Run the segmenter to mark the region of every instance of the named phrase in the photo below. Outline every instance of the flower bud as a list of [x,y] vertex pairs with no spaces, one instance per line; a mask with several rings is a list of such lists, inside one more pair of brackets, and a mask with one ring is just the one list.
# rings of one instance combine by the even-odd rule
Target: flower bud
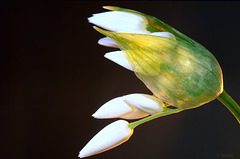
[[164,104],[162,101],[155,97],[150,95],[145,94],[133,93],[135,94],[131,94],[120,97],[115,98],[107,102],[98,109],[92,116],[95,118],[101,119],[110,118],[114,118],[133,119],[137,119],[145,117],[149,115],[150,113],[150,115],[162,112],[163,110]]
[[164,103],[160,100],[155,97],[149,95],[143,94],[131,94],[129,95],[123,96],[124,101],[125,101],[136,108],[146,113],[151,115],[154,114],[159,113],[163,111]]
[[123,97],[118,97],[109,101],[103,105],[92,115],[93,117],[101,119],[102,118],[115,118],[123,116],[128,114],[132,112],[135,108],[126,103],[123,99]]
[[105,54],[104,57],[114,62],[127,69],[133,71],[133,69],[131,65],[127,59],[124,53],[125,52],[119,51],[113,51],[115,52],[110,52]]
[[148,22],[146,18],[143,16],[126,12],[120,11],[107,11],[109,12],[105,12],[96,14],[95,13],[92,17],[88,18],[89,22],[112,31],[121,32],[131,31],[142,32],[148,33],[149,32],[145,30],[145,28]]
[[79,157],[82,158],[90,156],[106,151],[115,147],[125,142],[129,139],[133,132],[133,129],[129,128],[128,125],[129,123],[126,121],[122,120],[118,120],[110,124],[104,128],[90,140],[87,144],[80,152]]
[[109,47],[115,48],[119,48],[116,42],[110,38],[109,37],[105,37],[100,39],[99,38],[98,44]]
[[146,113],[138,109],[134,109],[134,111],[126,115],[120,117],[120,118],[125,119],[136,119],[143,118],[149,115],[149,114]]

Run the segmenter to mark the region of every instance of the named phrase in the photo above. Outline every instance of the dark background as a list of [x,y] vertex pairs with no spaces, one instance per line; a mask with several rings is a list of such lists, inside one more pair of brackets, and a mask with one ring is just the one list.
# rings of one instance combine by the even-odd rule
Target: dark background
[[[66,1],[47,1],[25,2],[3,1],[1,5],[1,35],[3,39],[0,56],[1,80],[0,120],[1,124],[1,158],[36,159],[77,159],[78,153],[89,140],[102,128],[115,120],[97,120],[90,116],[103,104],[114,97],[135,93],[151,93],[133,73],[104,58],[103,54],[114,50],[97,44],[98,39],[103,36],[94,30],[87,20],[93,13],[103,12],[102,5],[113,5],[137,10],[157,17],[200,43],[210,50],[218,60],[224,73],[224,88],[239,104],[240,74],[239,50],[240,24],[240,2],[155,2],[151,1],[131,2],[100,1],[96,2]],[[204,159],[227,158],[240,158],[239,143],[240,128],[238,123],[231,113],[219,102],[216,100],[201,107],[154,120],[137,128],[129,141],[114,149],[89,158],[96,159],[148,159]]]

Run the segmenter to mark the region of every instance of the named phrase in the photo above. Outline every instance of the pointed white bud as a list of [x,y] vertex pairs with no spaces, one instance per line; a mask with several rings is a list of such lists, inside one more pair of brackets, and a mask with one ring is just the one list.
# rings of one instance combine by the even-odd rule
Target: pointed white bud
[[119,51],[113,51],[115,52],[110,52],[105,54],[104,57],[114,62],[127,69],[133,71],[133,69],[131,65],[127,59],[124,53],[125,52]]
[[133,132],[133,129],[129,128],[128,125],[129,123],[126,121],[122,120],[118,120],[110,124],[104,128],[90,140],[87,144],[80,152],[79,157],[82,158],[94,155],[105,151],[113,148],[125,142],[129,139]]
[[100,107],[92,116],[95,118],[100,118],[98,119],[107,118],[115,118],[123,116],[130,113],[134,111],[135,108],[130,106],[130,105],[123,100],[123,97],[118,97],[109,101]]
[[132,13],[125,12],[119,11],[107,11],[109,12],[105,12],[96,14],[95,13],[92,17],[88,18],[89,22],[99,26],[108,30],[114,31],[116,32],[120,31],[122,32],[130,30],[146,30],[146,27],[148,23],[147,19],[145,17]]
[[159,99],[150,95],[142,94],[132,94],[124,96],[123,95],[124,100],[132,106],[148,114],[154,114],[162,112],[163,110],[164,103]]
[[108,37],[104,37],[104,38],[99,39],[98,43],[101,45],[114,48],[119,48],[118,44],[112,39]]
[[153,35],[162,37],[166,37],[171,38],[175,40],[176,40],[175,36],[172,34],[168,32],[152,32],[154,33],[150,33],[149,35]]
[[120,118],[127,119],[136,119],[143,118],[149,115],[149,114],[146,113],[138,109],[135,109],[134,111],[126,115],[120,117]]

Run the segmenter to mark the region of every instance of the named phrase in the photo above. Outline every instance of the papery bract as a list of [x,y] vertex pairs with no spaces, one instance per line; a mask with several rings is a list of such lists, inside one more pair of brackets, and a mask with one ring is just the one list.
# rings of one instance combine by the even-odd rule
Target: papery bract
[[168,104],[185,109],[197,107],[213,100],[221,94],[223,90],[222,71],[217,61],[211,53],[203,47],[198,44],[191,44],[170,38],[148,35],[125,33],[118,33],[106,31],[96,28],[97,31],[115,40],[118,44],[120,48],[125,54],[138,78],[142,80],[147,87],[152,91],[154,95]]

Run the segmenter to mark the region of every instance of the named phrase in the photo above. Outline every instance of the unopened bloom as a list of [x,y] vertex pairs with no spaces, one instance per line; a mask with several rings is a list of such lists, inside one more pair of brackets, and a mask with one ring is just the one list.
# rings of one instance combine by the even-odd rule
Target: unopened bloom
[[109,101],[100,107],[92,116],[96,118],[102,119],[103,118],[117,118],[132,119],[136,119],[159,113],[163,111],[164,104],[162,101],[155,97],[150,95],[144,94],[134,93],[136,94],[131,94],[120,97],[115,98]]
[[127,141],[131,136],[133,132],[133,129],[129,128],[128,125],[129,123],[126,121],[122,120],[118,120],[110,124],[104,128],[91,139],[87,144],[80,152],[79,157],[82,158],[90,156],[96,154],[100,153],[113,148]]
[[163,111],[163,107],[165,106],[163,102],[159,99],[153,96],[148,95],[144,94],[129,94],[131,95],[127,95],[123,96],[124,101],[133,106],[137,109],[141,110],[141,111],[151,115],[162,112]]
[[125,52],[119,51],[113,51],[115,52],[110,52],[105,54],[104,57],[116,63],[129,70],[133,71],[133,69],[131,65],[126,57],[127,56],[123,53]]
[[145,28],[145,27],[148,23],[147,19],[143,16],[126,12],[122,11],[108,11],[110,12],[106,12],[95,14],[92,17],[88,18],[89,22],[112,31],[123,32],[132,32],[130,31],[137,33],[149,33]]

